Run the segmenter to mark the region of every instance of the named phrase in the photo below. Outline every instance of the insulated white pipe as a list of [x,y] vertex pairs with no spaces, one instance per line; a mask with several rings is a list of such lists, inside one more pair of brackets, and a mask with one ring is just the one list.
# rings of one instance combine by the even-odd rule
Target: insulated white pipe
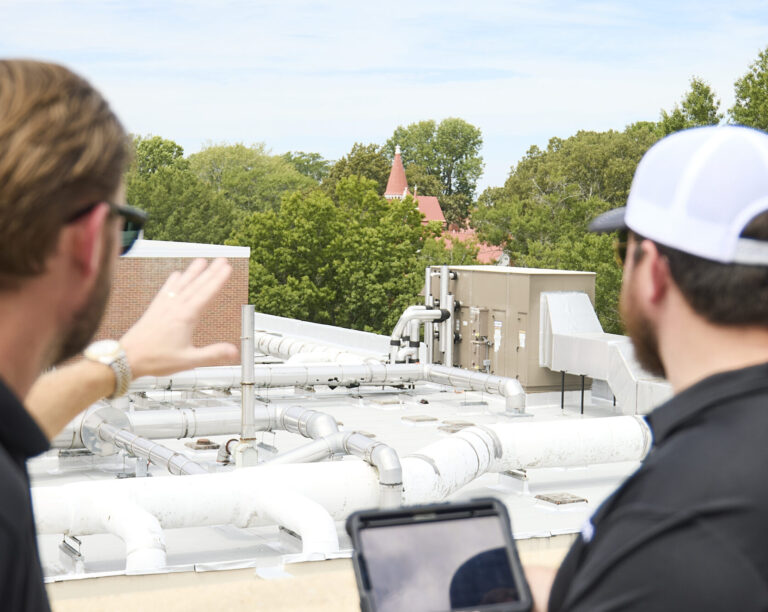
[[470,427],[421,449],[418,453],[402,458],[405,503],[418,504],[442,499],[486,472],[497,472],[519,469],[578,466],[627,461],[640,461],[647,453],[652,442],[650,430],[642,418],[630,417],[608,417],[575,421],[522,422]]
[[424,305],[409,306],[403,313],[397,323],[391,335],[390,342],[390,363],[394,363],[397,361],[398,349],[400,348],[403,335],[412,323],[416,323],[416,342],[418,347],[418,323],[424,321],[443,321],[449,316],[449,312],[442,309],[427,309]]
[[314,461],[318,461],[339,454],[345,454],[354,455],[361,458],[375,467],[377,471],[381,488],[380,506],[385,507],[398,507],[402,502],[402,470],[398,455],[394,449],[357,432],[336,432],[318,439],[307,445],[277,456],[263,463],[269,465]]
[[[153,439],[171,439],[192,438],[204,436],[233,434],[238,431],[241,421],[241,408],[232,406],[210,406],[190,408],[147,410],[124,413],[131,426],[131,431],[142,438]],[[52,448],[83,448],[81,435],[82,422],[87,413],[83,412],[71,421],[51,443]]]
[[[224,473],[196,475],[178,478],[134,479],[74,483],[58,486],[31,488],[39,533],[91,534],[104,532],[104,503],[120,503],[127,498],[157,518],[163,528],[225,524],[247,527],[265,523],[260,513],[259,491],[292,491],[320,504],[338,521],[354,510],[376,506],[380,498],[379,475],[373,467],[363,461],[348,460],[294,465],[266,465]],[[487,471],[570,466],[641,460],[648,451],[651,441],[650,430],[643,419],[634,417],[607,417],[574,421],[523,422],[467,428],[402,459],[403,502],[407,504],[439,501]]]
[[[89,481],[49,487],[32,487],[32,495],[38,532],[83,535],[108,532],[125,539],[128,571],[156,570],[164,564],[164,543],[159,529],[226,524],[247,527],[276,522],[301,535],[305,553],[324,555],[338,550],[334,521],[343,519],[354,510],[373,507],[385,499],[376,469],[362,461],[339,461],[314,464],[266,465],[224,473],[171,478]],[[387,503],[417,504],[439,501],[487,471],[582,465],[621,461],[640,461],[651,445],[651,432],[643,419],[634,417],[610,417],[577,421],[550,421],[469,427],[402,460],[403,496],[386,497]],[[370,439],[347,442],[358,453],[388,449],[382,445],[370,447]]]
[[371,362],[380,362],[381,359],[370,354],[357,353],[339,348],[332,345],[312,342],[308,340],[270,333],[263,331],[256,331],[253,333],[256,351],[283,359],[288,359],[301,354],[311,354],[316,353],[322,356],[322,360],[353,364]]
[[[330,526],[325,513],[339,521],[353,510],[377,506],[380,494],[378,478],[375,469],[364,461],[346,461],[293,465],[257,466],[224,473],[195,475],[182,478],[156,478],[86,481],[56,486],[32,487],[32,494],[38,531],[42,534],[56,533],[82,535],[106,532],[105,517],[129,500],[156,518],[162,529],[229,524],[244,528],[277,522],[300,534],[309,542],[326,542],[330,540]],[[319,514],[316,503],[326,510]]]

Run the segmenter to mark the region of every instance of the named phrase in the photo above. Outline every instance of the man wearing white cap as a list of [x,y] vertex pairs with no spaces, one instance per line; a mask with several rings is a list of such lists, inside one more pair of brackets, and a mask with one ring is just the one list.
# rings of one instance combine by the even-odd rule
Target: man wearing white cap
[[[618,231],[627,238],[620,308],[639,360],[647,370],[667,377],[676,395],[646,418],[653,433],[653,447],[639,469],[591,516],[553,581],[548,610],[768,610],[768,322],[768,135],[751,129],[730,126],[693,129],[668,136],[649,150],[637,168],[627,206],[596,218],[590,229],[597,232]],[[542,585],[533,579],[534,592]]]

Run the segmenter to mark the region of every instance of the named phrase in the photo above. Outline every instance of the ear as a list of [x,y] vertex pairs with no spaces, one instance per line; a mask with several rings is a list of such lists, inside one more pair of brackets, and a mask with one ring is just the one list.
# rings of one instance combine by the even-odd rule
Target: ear
[[109,208],[106,203],[96,207],[88,214],[67,226],[64,231],[68,233],[66,241],[69,249],[69,258],[75,267],[88,277],[92,276],[98,273],[100,263],[103,257],[104,241],[104,233],[109,214]]
[[641,248],[648,263],[649,283],[650,292],[649,297],[653,304],[659,304],[667,295],[672,281],[670,268],[667,258],[660,254],[656,245],[651,240],[644,240]]

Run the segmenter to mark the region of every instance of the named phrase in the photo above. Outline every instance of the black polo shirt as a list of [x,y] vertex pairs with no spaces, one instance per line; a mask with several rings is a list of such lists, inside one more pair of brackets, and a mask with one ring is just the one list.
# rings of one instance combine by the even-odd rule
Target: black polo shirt
[[34,521],[32,511],[26,460],[48,449],[48,440],[13,393],[0,380],[0,609],[10,611],[49,611],[49,606],[38,555]]
[[675,396],[647,417],[655,442],[640,468],[596,511],[567,555],[555,579],[549,603],[549,612],[627,610],[633,611],[686,610],[768,610],[768,364],[711,376]]

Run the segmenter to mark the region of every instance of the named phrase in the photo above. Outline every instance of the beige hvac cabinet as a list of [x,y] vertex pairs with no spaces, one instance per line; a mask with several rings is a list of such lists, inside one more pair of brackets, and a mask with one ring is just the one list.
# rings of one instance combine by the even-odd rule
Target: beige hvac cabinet
[[[594,305],[595,273],[495,266],[449,266],[451,277],[448,289],[457,305],[453,319],[454,340],[452,364],[446,364],[519,379],[527,392],[559,390],[561,385],[561,375],[539,365],[539,335],[540,293],[556,291],[578,291],[587,293]],[[437,300],[440,295],[440,267],[433,267],[431,281],[431,294]],[[567,389],[580,389],[580,377],[568,375],[565,380]],[[433,362],[442,362],[442,354],[434,342]]]

